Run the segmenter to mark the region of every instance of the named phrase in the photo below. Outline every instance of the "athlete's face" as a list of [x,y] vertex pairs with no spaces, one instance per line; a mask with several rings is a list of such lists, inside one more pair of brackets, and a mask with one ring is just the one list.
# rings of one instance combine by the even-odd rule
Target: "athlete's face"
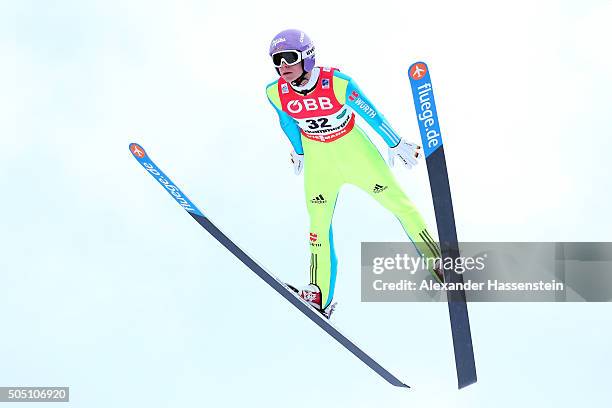
[[291,82],[299,78],[302,73],[302,64],[298,63],[293,65],[287,65],[283,62],[279,70],[281,76],[286,82]]

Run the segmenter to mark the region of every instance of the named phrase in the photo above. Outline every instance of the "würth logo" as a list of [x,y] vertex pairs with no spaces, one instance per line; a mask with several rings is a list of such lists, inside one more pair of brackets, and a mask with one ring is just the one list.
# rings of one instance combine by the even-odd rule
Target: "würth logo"
[[353,101],[357,98],[359,97],[359,93],[358,93],[355,91],[353,91],[349,97],[349,100]]
[[315,233],[310,232],[310,246],[313,247],[321,247],[322,245],[321,243],[317,242],[318,238],[318,235]]
[[327,200],[325,200],[322,194],[318,194],[320,195],[316,196],[310,200],[311,203],[316,204],[323,204],[327,203]]
[[372,193],[380,193],[387,189],[389,187],[387,186],[383,186],[379,184],[375,184],[375,185],[372,191],[374,192]]

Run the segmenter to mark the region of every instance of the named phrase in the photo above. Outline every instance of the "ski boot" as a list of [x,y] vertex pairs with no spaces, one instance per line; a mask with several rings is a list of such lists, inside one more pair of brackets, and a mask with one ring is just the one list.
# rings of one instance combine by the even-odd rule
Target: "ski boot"
[[328,319],[332,316],[331,315],[335,309],[337,302],[331,304],[322,310],[321,307],[321,302],[322,300],[320,290],[317,285],[311,284],[299,289],[287,283],[287,287],[294,291],[296,293],[306,302],[312,307]]

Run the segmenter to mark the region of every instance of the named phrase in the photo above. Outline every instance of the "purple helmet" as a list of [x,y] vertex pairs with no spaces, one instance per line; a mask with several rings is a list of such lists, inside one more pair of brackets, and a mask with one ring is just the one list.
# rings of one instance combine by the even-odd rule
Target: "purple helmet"
[[293,29],[288,29],[277,34],[273,39],[270,45],[269,51],[269,55],[282,51],[294,50],[301,52],[302,66],[305,72],[309,72],[315,67],[315,51],[313,43],[305,33],[299,30]]

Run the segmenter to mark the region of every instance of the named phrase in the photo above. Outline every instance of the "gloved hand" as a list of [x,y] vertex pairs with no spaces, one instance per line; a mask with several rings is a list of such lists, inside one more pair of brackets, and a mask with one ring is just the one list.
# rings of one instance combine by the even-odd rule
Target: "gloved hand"
[[388,149],[389,159],[389,166],[392,167],[394,166],[394,160],[395,156],[398,156],[404,165],[409,169],[413,166],[417,166],[415,165],[418,164],[417,158],[421,157],[421,146],[411,143],[404,141],[406,140],[401,139],[399,143],[395,147],[391,147]]
[[302,154],[298,154],[294,151],[292,151],[290,156],[290,160],[293,165],[295,174],[298,175],[302,172],[303,168],[304,155]]

